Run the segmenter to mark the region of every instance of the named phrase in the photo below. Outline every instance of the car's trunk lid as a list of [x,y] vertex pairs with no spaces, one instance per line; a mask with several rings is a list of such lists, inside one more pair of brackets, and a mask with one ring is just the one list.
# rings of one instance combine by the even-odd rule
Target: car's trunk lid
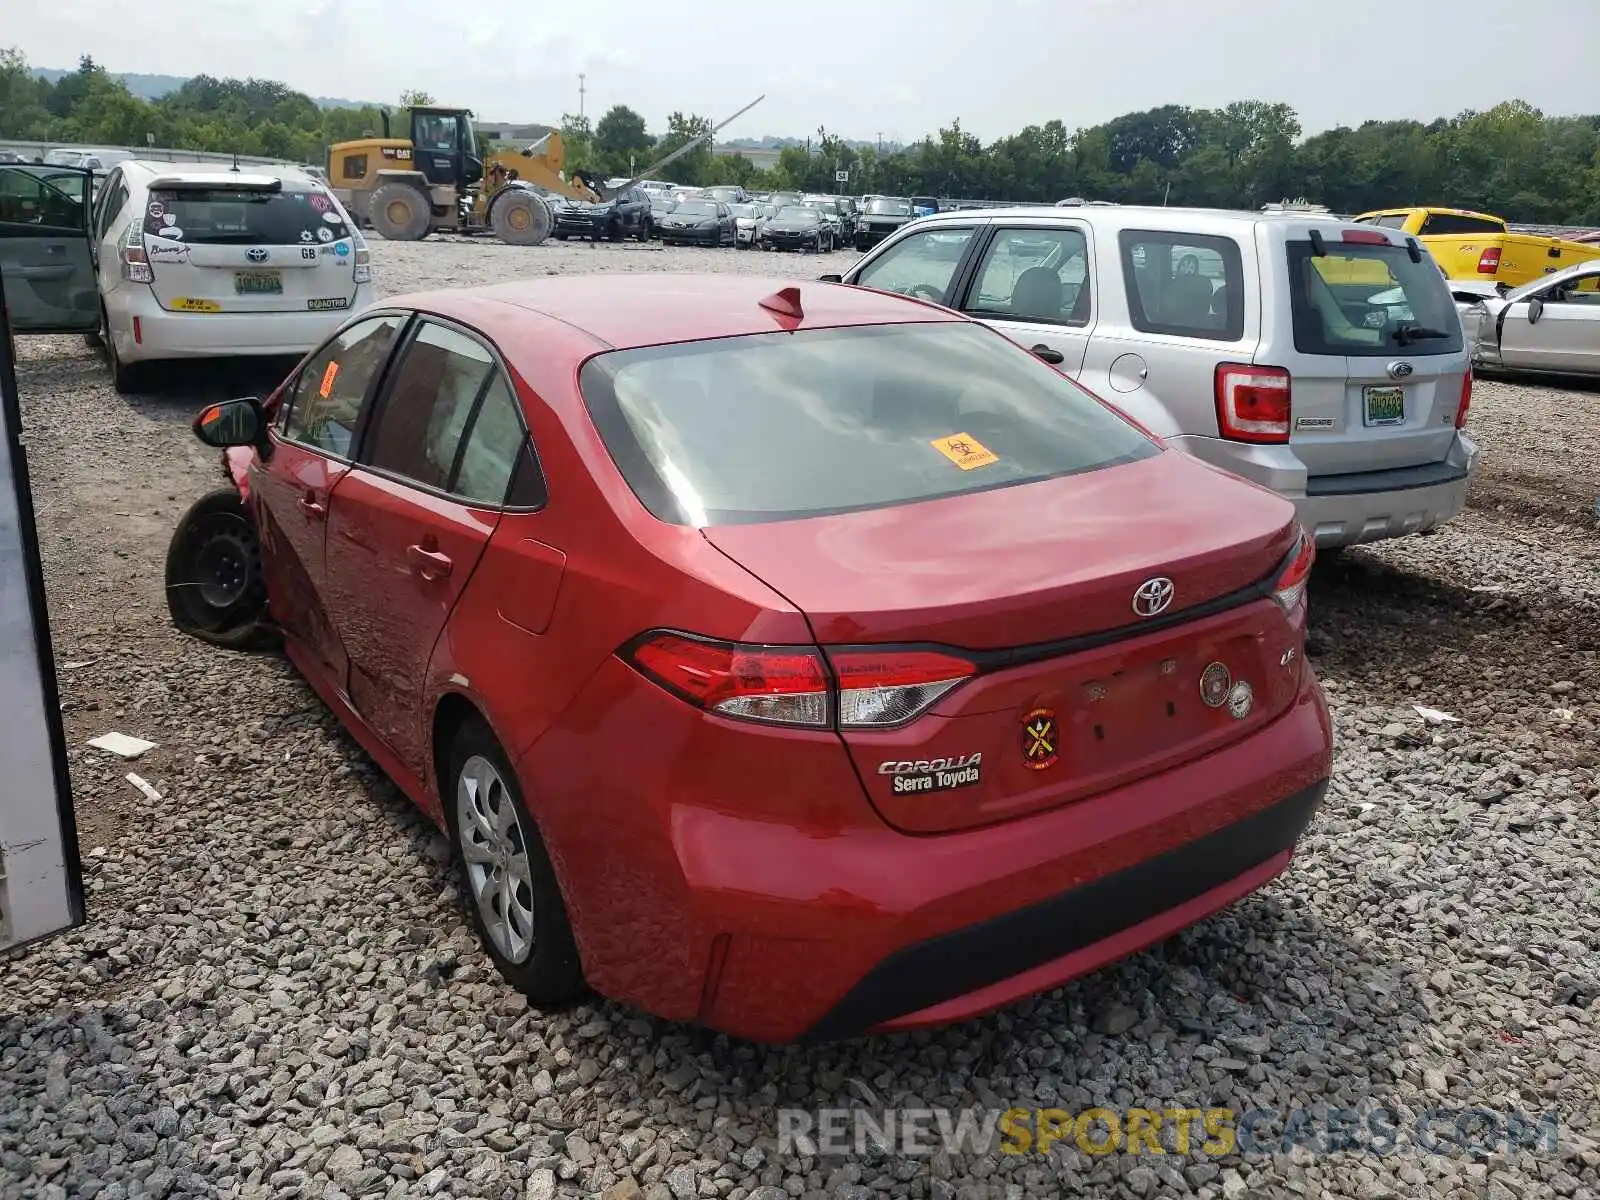
[[[1299,637],[1262,588],[1293,547],[1298,529],[1291,505],[1181,454],[1167,454],[1074,476],[911,505],[795,521],[706,528],[705,537],[800,608],[823,646],[930,644],[969,651],[984,672],[901,729],[841,734],[871,800],[885,819],[901,829],[930,832],[996,821],[1072,801],[1207,752],[1245,733],[1289,705],[1298,675],[1279,662]],[[1240,717],[1202,700],[1199,678],[1212,661],[1252,686],[1252,704]],[[1148,617],[1135,610],[1135,591],[1157,578],[1171,581],[1170,604]],[[1049,762],[1024,752],[1040,712],[1053,724]]]

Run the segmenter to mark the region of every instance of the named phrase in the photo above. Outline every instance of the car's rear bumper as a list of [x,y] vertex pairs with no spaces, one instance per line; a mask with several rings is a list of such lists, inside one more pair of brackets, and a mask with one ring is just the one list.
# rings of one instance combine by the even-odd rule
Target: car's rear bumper
[[[563,882],[588,980],[605,994],[662,1015],[762,1041],[828,1038],[946,1023],[985,1013],[1061,984],[1169,935],[1258,888],[1286,867],[1297,838],[1319,804],[1331,767],[1331,727],[1320,689],[1307,670],[1294,706],[1247,739],[1171,771],[1034,816],[949,834],[913,836],[891,830],[875,817],[834,736],[737,727],[697,713],[614,662],[603,668],[554,730],[529,747],[517,763]],[[595,737],[630,749],[626,755],[584,753]]]
[[1244,446],[1214,438],[1180,436],[1166,442],[1287,497],[1294,503],[1302,525],[1312,534],[1319,548],[1328,549],[1430,531],[1459,515],[1465,508],[1468,488],[1479,466],[1478,445],[1464,433],[1457,435],[1446,458],[1439,462],[1386,470],[1330,475],[1308,475],[1289,447]]
[[370,286],[363,285],[350,305],[344,309],[312,312],[204,313],[175,312],[164,309],[151,294],[119,302],[114,295],[107,303],[107,313],[118,355],[126,363],[160,360],[245,356],[296,356],[305,354],[326,340],[355,311],[371,301]]

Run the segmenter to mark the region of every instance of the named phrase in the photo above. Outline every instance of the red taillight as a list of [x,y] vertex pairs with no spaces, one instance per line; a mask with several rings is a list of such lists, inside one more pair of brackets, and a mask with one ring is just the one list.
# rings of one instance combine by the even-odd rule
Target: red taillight
[[1490,247],[1483,250],[1477,264],[1477,273],[1492,275],[1498,272],[1502,253],[1501,248],[1497,247]]
[[730,717],[809,728],[831,728],[837,718],[840,728],[889,728],[909,721],[978,671],[976,665],[965,659],[937,651],[839,647],[824,652],[812,647],[741,645],[670,632],[647,634],[622,656],[644,675],[695,706]]
[[1465,427],[1470,407],[1473,383],[1473,376],[1470,365],[1463,379],[1455,421],[1455,428],[1460,429]]
[[1220,436],[1231,440],[1263,444],[1285,443],[1289,441],[1291,401],[1290,374],[1282,368],[1223,363],[1215,369],[1215,396]]
[[974,663],[939,651],[879,649],[869,647],[829,649],[828,656],[838,681],[839,695],[838,715],[841,728],[881,728],[897,725],[915,717],[961,683],[978,673]]
[[743,719],[816,727],[830,725],[829,684],[822,658],[816,650],[804,647],[735,645],[667,633],[652,634],[633,648],[629,657],[636,669],[698,707]]
[[1383,233],[1377,230],[1347,230],[1343,231],[1342,240],[1346,243],[1385,245],[1390,244],[1389,238]]
[[1315,555],[1314,541],[1302,529],[1293,557],[1274,585],[1273,600],[1287,613],[1293,614],[1304,602]]

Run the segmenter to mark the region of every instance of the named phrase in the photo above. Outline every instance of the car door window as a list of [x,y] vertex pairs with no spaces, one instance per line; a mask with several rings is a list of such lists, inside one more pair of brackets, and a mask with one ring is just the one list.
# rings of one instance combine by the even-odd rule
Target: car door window
[[1006,228],[998,231],[986,251],[975,286],[965,306],[968,312],[988,317],[1077,326],[1088,324],[1090,293],[1087,268],[1087,241],[1081,228]]
[[863,286],[942,302],[957,268],[967,249],[974,231],[971,227],[930,229],[913,234],[894,244],[862,269],[852,282]]
[[73,170],[55,171],[35,166],[0,167],[0,224],[27,226],[30,232],[77,232],[80,236],[87,230],[86,205],[89,201],[89,176]]
[[497,365],[485,345],[448,326],[425,322],[403,352],[386,394],[377,409],[362,455],[365,464],[440,492],[449,492],[463,439],[478,402]]
[[[520,508],[542,508],[545,500],[543,478],[532,456],[518,405],[504,374],[496,370],[470,423],[450,492],[468,501],[497,507],[508,502]],[[512,491],[513,475],[518,483]]]
[[401,315],[390,315],[359,322],[342,332],[305,364],[293,388],[290,403],[282,418],[281,434],[284,438],[344,459],[351,456],[354,434],[365,397],[388,356],[395,336],[406,320]]

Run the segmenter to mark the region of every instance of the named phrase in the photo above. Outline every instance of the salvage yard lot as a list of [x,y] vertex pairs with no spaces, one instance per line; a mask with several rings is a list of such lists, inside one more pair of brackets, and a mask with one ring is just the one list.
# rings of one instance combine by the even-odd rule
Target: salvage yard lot
[[[188,421],[202,402],[263,387],[259,370],[173,370],[159,394],[119,399],[99,358],[74,338],[22,339],[20,380],[89,894],[90,925],[0,966],[0,1196],[591,1196],[708,1197],[1035,1196],[1574,1196],[1600,1193],[1600,772],[1600,541],[1593,507],[1600,488],[1600,393],[1521,383],[1479,383],[1470,421],[1487,461],[1466,515],[1439,534],[1358,550],[1320,564],[1311,590],[1312,653],[1338,724],[1334,785],[1290,872],[1263,892],[1169,942],[1040,1000],[952,1030],[804,1049],[755,1047],[594,1002],[555,1016],[530,1013],[476,948],[441,838],[382,778],[281,658],[220,652],[182,638],[168,625],[160,583],[168,536],[190,501],[223,481],[215,455],[191,439]],[[816,1159],[777,1152],[778,1111],[858,1105],[862,1081],[885,1108],[1155,1108],[1467,1110],[1559,1114],[1558,1145],[1502,1154],[1087,1156],[1065,1143],[1051,1156]],[[372,247],[384,293],[582,270],[720,270],[812,277],[853,260],[624,245],[538,247],[438,239]],[[124,780],[129,767],[82,743],[112,729],[161,744],[133,767],[166,797],[154,806]],[[1461,722],[1429,726],[1412,705],[1448,711]]]

